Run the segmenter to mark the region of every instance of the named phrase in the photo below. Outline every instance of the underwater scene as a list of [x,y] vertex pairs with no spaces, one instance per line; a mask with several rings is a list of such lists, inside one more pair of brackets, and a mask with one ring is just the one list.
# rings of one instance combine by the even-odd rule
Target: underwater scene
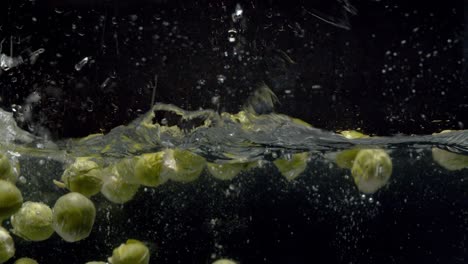
[[142,264],[157,263],[230,264],[271,263],[294,264],[325,263],[427,263],[458,264],[468,263],[468,74],[466,63],[468,56],[468,4],[461,1],[443,4],[377,0],[291,1],[211,1],[23,0],[2,2],[0,26],[0,263]]

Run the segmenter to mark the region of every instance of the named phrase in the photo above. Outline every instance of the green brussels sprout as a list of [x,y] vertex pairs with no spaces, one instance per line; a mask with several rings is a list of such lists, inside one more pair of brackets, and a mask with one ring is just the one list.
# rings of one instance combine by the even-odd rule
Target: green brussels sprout
[[240,172],[246,168],[246,164],[244,163],[229,163],[219,164],[211,163],[207,163],[207,168],[209,173],[215,178],[222,180],[230,180],[236,177]]
[[9,217],[20,209],[23,202],[23,198],[21,193],[19,189],[12,183],[4,180],[0,180],[0,220],[5,219]]
[[211,264],[236,264],[238,263],[234,261],[229,259],[221,259],[217,260]]
[[14,183],[17,181],[19,173],[19,164],[18,162],[10,161],[6,155],[0,154],[0,179],[2,180],[6,180],[11,182]]
[[110,201],[114,203],[121,204],[125,203],[131,200],[134,196],[138,190],[139,186],[138,184],[133,184],[126,182],[115,167],[111,167],[106,169],[103,175],[103,184],[101,189],[101,193]]
[[164,159],[164,152],[153,153],[145,154],[141,155],[135,165],[135,177],[138,179],[139,183],[146,186],[155,187],[166,182],[167,178],[162,174]]
[[139,181],[135,176],[135,168],[136,164],[139,159],[139,157],[132,157],[130,158],[124,158],[115,163],[113,167],[116,169],[119,175],[125,182],[133,184],[140,184]]
[[351,169],[353,165],[355,159],[357,155],[361,149],[357,148],[353,148],[353,149],[344,150],[338,153],[337,154],[335,160],[335,161],[339,168]]
[[113,250],[112,258],[109,258],[109,262],[113,264],[148,264],[150,259],[150,254],[149,250],[146,245],[141,242],[137,240],[130,239],[124,244],[122,244],[117,248]]
[[164,162],[163,173],[170,179],[174,181],[181,182],[190,182],[195,180],[199,177],[203,170],[206,163],[204,158],[191,152],[186,150],[176,149],[170,149],[166,150],[166,154],[164,157]]
[[451,171],[460,170],[466,168],[468,168],[468,156],[460,154],[453,153],[448,151],[436,148],[433,148],[432,151],[433,160],[438,164],[444,168]]
[[42,203],[32,202],[25,202],[22,206],[20,210],[14,214],[11,218],[11,223],[13,227],[12,233],[26,240],[35,241],[42,241],[48,239],[54,232],[52,225],[52,210],[46,205]]
[[22,258],[17,260],[13,263],[16,264],[37,264],[39,263],[35,260],[30,258]]
[[305,153],[301,153],[293,154],[291,158],[292,159],[277,159],[273,162],[274,164],[280,172],[287,180],[291,181],[298,177],[300,174],[304,172],[307,166],[308,158],[308,153],[304,152]]
[[389,180],[392,173],[392,162],[388,154],[384,150],[380,149],[362,149],[357,155],[354,161],[352,168],[351,173],[354,179],[355,183],[360,191],[364,193],[370,194],[375,192],[386,184]]
[[0,263],[4,263],[14,256],[15,254],[15,249],[14,242],[8,231],[1,227],[0,228]]
[[73,192],[62,196],[56,202],[53,208],[53,228],[66,242],[75,242],[87,238],[91,231],[94,224],[96,213],[95,207],[92,201],[80,193]]
[[357,131],[353,130],[344,130],[346,131],[342,131],[339,133],[345,137],[345,138],[350,139],[366,138],[369,137],[369,136]]
[[89,197],[96,194],[100,191],[102,184],[101,170],[96,162],[92,161],[87,158],[80,157],[69,167],[65,170],[61,178],[61,179],[64,184],[64,186],[72,192],[77,192]]

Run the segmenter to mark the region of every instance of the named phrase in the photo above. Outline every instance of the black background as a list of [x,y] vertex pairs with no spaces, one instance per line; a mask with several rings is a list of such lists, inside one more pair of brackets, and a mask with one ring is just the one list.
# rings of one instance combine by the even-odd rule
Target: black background
[[[93,1],[89,0],[45,1],[1,1],[0,38],[5,40],[2,52],[9,54],[10,37],[15,38],[14,55],[27,56],[28,50],[46,49],[34,65],[28,62],[0,75],[1,106],[6,110],[17,109],[34,90],[42,96],[34,106],[32,119],[21,122],[22,126],[39,134],[48,133],[55,138],[84,136],[127,123],[150,108],[154,74],[159,75],[155,101],[174,104],[187,109],[212,108],[222,111],[238,111],[251,92],[263,81],[276,92],[280,100],[277,111],[306,120],[315,126],[331,130],[360,128],[366,133],[383,135],[431,133],[443,129],[463,129],[468,125],[468,93],[464,59],[465,26],[464,1],[351,1],[358,13],[353,15],[343,10],[343,2],[337,1]],[[225,247],[216,253],[236,258],[244,263],[464,263],[466,259],[466,191],[458,179],[465,177],[466,171],[450,174],[440,168],[426,174],[406,152],[395,161],[395,175],[389,188],[373,196],[383,206],[375,212],[367,202],[348,204],[346,199],[359,197],[352,182],[344,180],[342,170],[331,176],[328,168],[314,163],[296,185],[287,183],[273,170],[239,178],[232,183],[241,194],[223,200],[230,183],[220,183],[207,178],[192,185],[178,185],[142,192],[127,206],[114,210],[125,216],[110,214],[112,219],[100,218],[95,230],[105,230],[112,220],[111,231],[120,238],[99,237],[101,233],[77,244],[68,244],[58,239],[36,244],[19,243],[17,248],[24,248],[40,260],[50,261],[52,253],[61,261],[77,262],[85,256],[90,259],[105,259],[112,247],[121,244],[120,237],[134,237],[156,243],[155,258],[163,263],[208,263],[213,250],[213,238]],[[349,30],[331,25],[315,18],[310,11],[340,21],[348,19]],[[237,24],[230,18],[238,2],[244,8],[244,18]],[[228,42],[228,31],[231,27],[239,31],[235,43]],[[210,228],[209,217],[224,219],[224,225]],[[85,57],[93,58],[79,72],[73,67]],[[217,75],[225,75],[226,81],[220,85]],[[286,53],[295,63],[287,63],[282,52]],[[243,55],[241,61],[233,53],[234,48]],[[220,104],[214,104],[211,99],[220,95]],[[429,154],[423,164],[431,164]]]
[[[303,119],[315,126],[331,130],[361,128],[365,133],[382,135],[431,133],[443,129],[462,129],[467,125],[468,89],[463,81],[464,3],[460,1],[431,2],[427,1],[351,1],[357,12],[355,16],[345,10],[343,1],[142,1],[74,1],[2,0],[0,37],[6,39],[2,52],[9,54],[11,36],[14,41],[14,55],[25,54],[25,50],[46,49],[34,65],[26,63],[0,75],[2,107],[10,110],[13,104],[22,105],[27,95],[36,90],[41,96],[41,101],[35,105],[32,119],[21,124],[38,133],[49,133],[55,138],[84,136],[92,132],[106,131],[118,125],[127,123],[150,108],[154,75],[158,75],[155,101],[174,104],[187,109],[212,108],[222,111],[237,112],[251,92],[265,81],[281,99],[276,111]],[[316,18],[311,12],[338,21],[348,21],[349,30],[334,26]],[[242,21],[235,23],[231,17],[238,2],[244,10]],[[92,61],[77,72],[73,66],[85,57],[90,57]],[[228,31],[231,27],[238,31],[235,44],[228,41]],[[286,63],[280,51],[286,53],[295,63]],[[217,82],[217,75],[226,76],[223,84]],[[242,61],[232,54],[234,47],[242,57]],[[219,96],[219,104],[212,103],[213,96]]]

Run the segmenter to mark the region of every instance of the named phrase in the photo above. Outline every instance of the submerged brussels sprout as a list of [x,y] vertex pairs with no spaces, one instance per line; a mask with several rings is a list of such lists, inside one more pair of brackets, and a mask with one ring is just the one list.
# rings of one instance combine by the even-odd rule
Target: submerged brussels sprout
[[337,154],[335,160],[336,164],[341,168],[351,169],[353,165],[355,159],[357,155],[361,149],[355,148],[354,149],[350,149],[342,151],[338,153]]
[[75,242],[87,238],[91,232],[95,219],[96,211],[93,202],[86,197],[79,193],[68,193],[57,200],[53,208],[53,228],[66,242]]
[[37,264],[39,263],[35,260],[30,258],[22,258],[17,260],[13,263],[16,264]]
[[8,231],[1,227],[0,228],[0,263],[4,263],[14,256],[15,254],[15,249],[14,242]]
[[101,171],[97,163],[86,158],[77,158],[75,162],[69,167],[65,170],[61,178],[63,183],[66,188],[73,192],[77,192],[89,197],[96,194],[100,191],[102,184]]
[[131,200],[134,196],[138,190],[139,186],[138,184],[133,184],[126,182],[115,167],[112,167],[105,170],[103,177],[103,183],[102,187],[101,192],[108,200],[114,203],[121,204],[125,203]]
[[392,162],[388,154],[384,150],[378,149],[362,149],[357,155],[354,161],[351,172],[355,182],[359,190],[364,193],[370,194],[375,192],[386,184],[390,178],[392,171]]
[[296,178],[302,173],[304,172],[307,166],[308,158],[308,153],[304,152],[304,153],[293,154],[291,158],[289,159],[281,159],[283,158],[278,159],[273,162],[280,172],[286,179],[290,181],[295,179]]
[[17,180],[19,172],[19,163],[10,161],[6,155],[0,154],[0,179],[2,180],[6,180],[15,183]]
[[350,139],[366,138],[369,137],[369,136],[357,131],[353,130],[344,130],[346,131],[342,131],[339,133],[345,137],[345,138]]
[[109,262],[113,264],[148,264],[150,259],[150,253],[148,248],[141,242],[137,240],[129,239],[125,244],[121,244],[118,248],[114,249],[113,253],[111,258],[109,258]]
[[146,186],[155,187],[167,181],[167,178],[163,174],[164,152],[159,152],[155,153],[143,154],[138,160],[135,165],[135,177],[141,184]]
[[222,180],[230,180],[236,177],[241,171],[245,169],[247,165],[244,163],[229,163],[219,164],[211,163],[207,163],[207,168],[209,173],[215,178]]
[[23,198],[21,193],[19,189],[15,185],[10,182],[4,180],[0,180],[0,221],[9,217],[13,214],[20,209],[23,202]]
[[236,264],[238,263],[234,261],[229,259],[221,259],[217,260],[211,264]]
[[189,182],[194,180],[198,178],[202,172],[205,166],[206,162],[204,158],[198,155],[186,150],[176,149],[168,149],[164,157],[164,164],[163,171],[166,176],[170,179],[174,181],[181,182]]
[[37,241],[42,241],[48,239],[52,235],[54,231],[52,227],[52,210],[46,205],[42,203],[30,202],[25,202],[22,206],[20,210],[11,217],[11,223],[13,227],[12,233],[26,240]]
[[451,171],[465,169],[463,168],[468,168],[468,156],[460,154],[453,153],[448,151],[436,148],[432,148],[432,155],[435,162],[444,168]]

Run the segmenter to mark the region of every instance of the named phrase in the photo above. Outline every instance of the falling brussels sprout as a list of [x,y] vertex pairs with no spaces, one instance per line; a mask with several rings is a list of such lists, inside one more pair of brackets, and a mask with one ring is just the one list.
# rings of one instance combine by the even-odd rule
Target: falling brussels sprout
[[213,177],[218,179],[221,180],[231,180],[237,176],[240,172],[246,168],[246,164],[244,163],[227,163],[221,164],[211,163],[207,163],[207,167],[208,171]]
[[432,151],[433,160],[438,164],[444,168],[451,171],[459,170],[463,169],[468,168],[468,156],[466,155],[459,154],[440,149],[436,148],[433,148]]
[[156,153],[143,154],[138,160],[135,165],[135,177],[138,179],[139,183],[146,186],[155,187],[166,182],[167,178],[163,174],[164,152],[158,152]]
[[19,173],[19,163],[14,161],[10,161],[6,155],[2,154],[0,154],[0,179],[3,180],[9,181],[13,183],[17,181]]
[[0,223],[2,219],[6,219],[16,212],[20,209],[23,202],[23,198],[21,193],[19,189],[12,183],[4,180],[0,180]]
[[[69,167],[65,170],[61,178],[64,187],[68,189],[73,192],[77,192],[89,197],[96,194],[101,190],[102,182],[101,171],[97,163],[87,158],[80,157]],[[57,184],[60,186],[60,183]]]
[[364,193],[370,194],[375,192],[385,185],[389,180],[391,176],[392,172],[392,162],[388,154],[384,150],[380,149],[364,149],[359,151],[353,163],[351,173],[354,179],[355,183],[360,191]]
[[56,202],[53,208],[53,228],[66,242],[75,242],[87,238],[91,231],[94,224],[96,213],[95,207],[92,201],[80,193],[72,192],[60,197]]
[[217,260],[211,264],[236,264],[238,263],[234,261],[229,259],[221,259]]
[[195,180],[199,177],[203,170],[205,166],[206,162],[204,158],[191,152],[186,150],[176,149],[170,149],[166,151],[164,158],[164,162],[163,173],[170,179],[174,181],[181,182],[190,182]]
[[109,262],[113,264],[148,264],[150,259],[150,253],[148,247],[141,242],[137,240],[129,239],[125,244],[121,244],[118,248],[114,249],[113,252],[112,257],[109,258]]
[[39,263],[35,260],[30,258],[22,258],[17,260],[13,263],[16,264],[37,264]]
[[304,172],[307,166],[308,158],[308,153],[305,152],[303,153],[292,154],[290,159],[285,159],[283,158],[277,159],[273,162],[280,172],[287,180],[292,181]]
[[116,167],[107,168],[103,174],[103,183],[102,187],[101,192],[108,200],[114,203],[121,204],[125,203],[131,200],[134,196],[138,190],[139,186],[138,184],[133,184],[126,182],[119,172]]
[[14,242],[8,231],[1,227],[0,228],[0,263],[4,263],[14,256],[15,254],[15,249]]
[[35,241],[42,241],[48,239],[54,232],[52,225],[52,210],[46,205],[42,203],[32,202],[25,202],[22,206],[20,210],[14,214],[11,218],[11,223],[13,227],[12,233],[26,240]]

